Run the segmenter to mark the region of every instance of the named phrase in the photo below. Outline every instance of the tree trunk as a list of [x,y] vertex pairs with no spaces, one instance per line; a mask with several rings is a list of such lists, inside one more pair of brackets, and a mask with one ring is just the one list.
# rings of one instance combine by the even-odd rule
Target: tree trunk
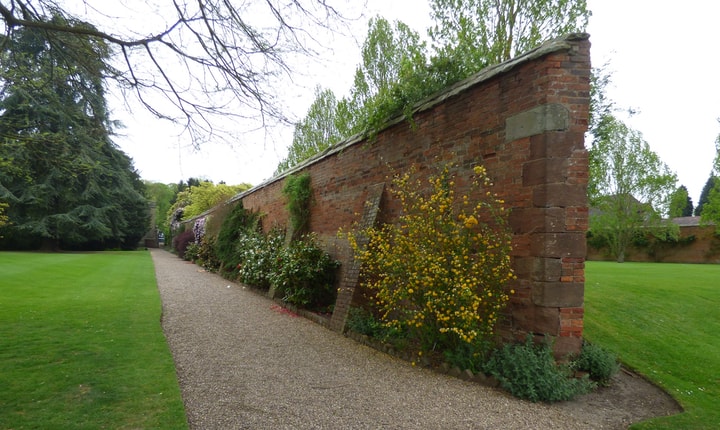
[[619,263],[623,263],[625,260],[625,254],[624,250],[620,250],[617,255],[617,262]]

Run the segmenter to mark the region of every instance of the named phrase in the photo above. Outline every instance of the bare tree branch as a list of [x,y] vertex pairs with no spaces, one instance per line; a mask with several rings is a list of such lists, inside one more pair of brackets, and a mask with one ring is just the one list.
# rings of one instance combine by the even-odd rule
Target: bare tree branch
[[[276,102],[274,85],[280,77],[290,75],[289,56],[310,54],[317,32],[312,29],[328,29],[344,19],[327,0],[247,0],[241,1],[219,0],[173,0],[172,6],[163,10],[162,18],[167,24],[154,28],[143,28],[144,18],[139,16],[136,24],[142,27],[124,33],[112,25],[110,12],[82,15],[72,11],[52,0],[0,0],[0,17],[6,36],[10,37],[16,29],[27,28],[43,31],[50,43],[61,34],[101,39],[113,47],[116,54],[113,68],[108,69],[107,81],[117,83],[127,98],[131,93],[153,115],[183,124],[190,133],[196,146],[218,133],[221,120],[247,123],[248,128],[266,125],[268,121],[288,122]],[[84,64],[71,51],[66,54],[79,64]],[[64,16],[64,21],[50,21],[52,15]],[[108,11],[114,7],[108,2]]]

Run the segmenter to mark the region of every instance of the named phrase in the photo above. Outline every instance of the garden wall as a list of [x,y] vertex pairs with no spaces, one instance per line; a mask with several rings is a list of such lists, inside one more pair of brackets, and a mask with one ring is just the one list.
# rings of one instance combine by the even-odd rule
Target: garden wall
[[[644,262],[720,264],[720,235],[716,234],[716,225],[702,225],[699,217],[683,217],[672,219],[679,227],[679,237],[677,241],[660,241],[649,235],[646,242],[632,246],[626,251],[625,262]],[[616,261],[606,248],[597,248],[592,246],[592,240],[588,245],[588,252],[587,259],[594,261]]]
[[[473,165],[484,165],[495,184],[495,190],[511,210],[510,221],[513,233],[513,266],[518,279],[506,288],[514,290],[501,332],[505,338],[523,338],[528,333],[555,336],[555,351],[558,355],[579,350],[583,327],[585,236],[588,224],[586,189],[588,174],[587,152],[584,147],[584,135],[587,129],[590,87],[590,45],[587,34],[576,34],[555,40],[519,57],[487,69],[417,106],[411,123],[403,118],[395,119],[373,139],[355,138],[337,145],[281,176],[272,179],[236,197],[248,209],[264,213],[264,229],[288,226],[288,216],[281,191],[287,174],[309,172],[314,193],[309,228],[317,234],[328,251],[342,262],[342,280],[330,327],[336,330],[344,329],[349,305],[364,300],[356,286],[357,271],[346,243],[337,237],[338,230],[350,228],[364,216],[366,221],[373,221],[372,206],[379,205],[379,220],[392,223],[399,215],[399,207],[388,191],[392,174],[417,166],[419,178],[436,172],[433,168],[446,162],[454,162],[458,183],[471,175]],[[365,201],[373,201],[369,211]]]

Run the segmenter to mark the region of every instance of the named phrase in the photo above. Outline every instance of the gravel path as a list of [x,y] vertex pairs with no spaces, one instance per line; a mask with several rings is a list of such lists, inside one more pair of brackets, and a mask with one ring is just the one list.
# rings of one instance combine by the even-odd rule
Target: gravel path
[[163,306],[162,322],[175,362],[190,429],[529,429],[575,429],[608,428],[571,416],[561,407],[520,401],[498,390],[419,368],[365,346],[310,321],[285,312],[269,299],[181,260],[167,251],[151,250]]

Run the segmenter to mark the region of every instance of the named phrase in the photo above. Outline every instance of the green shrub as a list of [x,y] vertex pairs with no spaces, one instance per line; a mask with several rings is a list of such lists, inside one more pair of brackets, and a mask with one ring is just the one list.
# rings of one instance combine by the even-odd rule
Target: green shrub
[[278,258],[284,243],[284,233],[279,230],[273,230],[266,236],[260,233],[247,233],[241,236],[238,241],[238,246],[241,263],[238,263],[238,279],[244,283],[258,288],[267,290],[270,286],[270,282],[269,275],[274,271],[277,266]]
[[195,262],[198,260],[198,256],[200,252],[201,245],[196,242],[191,242],[187,244],[185,251],[182,256],[183,259],[187,261]]
[[532,336],[529,336],[524,344],[506,344],[500,349],[495,351],[485,365],[485,372],[495,376],[503,388],[516,397],[533,401],[553,402],[570,400],[578,395],[587,393],[594,388],[595,384],[586,377],[581,379],[573,378],[571,369],[567,366],[559,366],[555,361],[550,346],[546,343],[539,345],[533,343]]
[[278,293],[283,294],[283,301],[306,308],[317,309],[330,305],[335,302],[336,291],[334,286],[336,271],[340,264],[324,251],[318,247],[314,235],[305,235],[299,240],[293,241],[279,252],[276,260],[277,265],[268,277]]
[[476,373],[483,370],[483,365],[487,358],[490,347],[488,347],[486,343],[475,342],[471,343],[461,343],[455,346],[451,349],[447,349],[442,352],[446,363],[453,367],[457,367],[461,369],[468,369]]
[[397,350],[406,350],[410,344],[407,334],[394,327],[389,327],[384,324],[370,311],[366,309],[357,307],[351,307],[348,314],[347,325],[348,330],[373,338],[381,342],[387,343]]
[[579,355],[572,360],[573,367],[578,370],[587,372],[592,380],[604,386],[608,385],[612,376],[616,374],[620,368],[620,366],[616,356],[610,352],[597,345],[585,342]]
[[256,212],[249,211],[244,208],[242,201],[238,201],[230,213],[223,222],[218,233],[215,251],[217,258],[221,261],[224,271],[234,273],[236,268],[242,259],[241,253],[242,249],[238,247],[238,242],[240,237],[248,233],[254,233],[258,231],[260,220],[260,215]]
[[198,248],[197,252],[193,261],[204,268],[209,271],[215,272],[220,269],[221,263],[216,254],[216,238],[211,236],[205,235]]
[[368,310],[358,307],[351,307],[348,313],[347,328],[353,332],[372,337],[378,337],[383,331],[383,324]]

